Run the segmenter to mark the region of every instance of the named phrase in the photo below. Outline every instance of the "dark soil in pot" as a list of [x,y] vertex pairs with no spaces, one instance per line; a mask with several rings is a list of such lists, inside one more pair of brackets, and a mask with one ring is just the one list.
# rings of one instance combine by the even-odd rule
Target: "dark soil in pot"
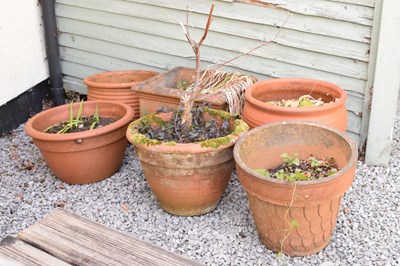
[[[71,128],[64,132],[63,134],[73,133],[77,132],[81,132],[94,129],[100,128],[111,124],[117,121],[118,119],[107,117],[99,117],[97,123],[96,119],[92,116],[88,116],[90,117],[82,117],[82,121],[81,122],[77,127]],[[55,125],[49,128],[44,132],[46,133],[55,134],[59,134],[59,132],[65,128],[71,122],[67,121]],[[91,126],[94,125],[93,127]]]
[[285,180],[290,182],[297,181],[304,181],[320,179],[330,176],[336,173],[340,170],[332,157],[321,158],[317,157],[311,156],[305,159],[301,159],[298,157],[299,153],[293,153],[293,155],[289,155],[288,153],[282,153],[280,157],[283,159],[283,163],[277,167],[273,169],[254,169],[255,172],[262,175],[281,180]]
[[161,108],[155,114],[160,117],[159,121],[156,123],[145,123],[139,130],[139,132],[149,138],[165,142],[188,143],[200,142],[205,140],[223,137],[229,135],[231,126],[229,119],[217,119],[205,113],[210,108],[203,105],[193,108],[192,112],[193,122],[190,129],[186,129],[183,124],[181,115],[183,111],[180,109],[176,110],[165,108]]

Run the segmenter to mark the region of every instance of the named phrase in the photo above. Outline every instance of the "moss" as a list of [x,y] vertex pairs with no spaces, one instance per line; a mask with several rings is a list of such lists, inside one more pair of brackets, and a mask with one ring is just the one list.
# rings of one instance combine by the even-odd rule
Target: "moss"
[[231,114],[227,112],[222,110],[212,109],[206,107],[205,106],[204,111],[209,112],[213,117],[218,116],[222,118],[222,119],[229,120],[233,118],[234,119],[236,119],[238,115],[234,114]]
[[144,125],[153,124],[157,124],[155,125],[160,126],[165,125],[165,121],[164,121],[156,114],[148,114],[150,115],[143,116],[139,121]]
[[147,137],[142,134],[138,133],[137,133],[133,135],[130,140],[134,143],[136,144],[147,145],[158,145],[162,144],[162,142],[157,140],[147,138]]
[[229,144],[232,140],[231,136],[227,136],[219,138],[205,140],[199,143],[201,147],[208,147],[217,149],[218,148],[221,146]]
[[236,136],[240,135],[240,134],[248,131],[249,130],[249,126],[242,120],[240,119],[236,119],[234,122],[234,130],[231,134]]

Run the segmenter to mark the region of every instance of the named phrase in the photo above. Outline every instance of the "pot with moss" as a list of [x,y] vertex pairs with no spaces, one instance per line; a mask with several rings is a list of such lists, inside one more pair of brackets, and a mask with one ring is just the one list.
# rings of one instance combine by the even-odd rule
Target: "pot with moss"
[[186,27],[182,24],[185,35],[195,54],[196,62],[196,67],[192,74],[193,78],[193,88],[182,92],[179,98],[179,109],[173,111],[163,108],[158,112],[144,116],[129,125],[126,135],[129,141],[135,146],[135,150],[140,160],[146,178],[150,187],[156,196],[162,208],[169,213],[186,216],[203,214],[212,211],[218,204],[231,176],[234,164],[233,157],[233,147],[236,141],[242,133],[248,130],[248,126],[237,115],[201,106],[195,108],[195,102],[200,96],[203,90],[200,85],[202,81],[201,77],[203,72],[200,67],[200,48],[207,35],[212,19],[214,5],[212,5],[209,14],[204,33],[199,42],[194,41],[189,33],[188,18],[188,12],[186,19]]
[[258,127],[242,135],[234,149],[234,156],[239,179],[246,192],[258,234],[263,244],[273,251],[292,256],[303,256],[317,253],[328,245],[335,227],[342,198],[351,185],[355,174],[358,153],[356,145],[342,132],[336,129],[310,122],[298,121],[289,121],[269,124]]
[[[192,110],[193,120],[191,129],[185,133],[185,129],[181,123],[181,111],[174,112],[163,110],[154,114],[147,115],[131,123],[128,128],[126,136],[134,146],[149,186],[164,210],[172,214],[184,216],[198,215],[210,212],[217,206],[224,191],[230,179],[234,165],[233,154],[233,147],[240,135],[248,130],[248,126],[236,116],[223,111],[200,106]],[[179,134],[175,135],[178,130]]]
[[127,145],[125,134],[127,126],[132,120],[134,115],[134,111],[129,105],[121,103],[106,101],[89,101],[85,102],[68,104],[52,108],[37,114],[28,121],[25,127],[26,133],[32,137],[34,143],[39,149],[43,157],[52,171],[60,180],[72,184],[83,184],[96,182],[112,176],[119,169],[124,157]]

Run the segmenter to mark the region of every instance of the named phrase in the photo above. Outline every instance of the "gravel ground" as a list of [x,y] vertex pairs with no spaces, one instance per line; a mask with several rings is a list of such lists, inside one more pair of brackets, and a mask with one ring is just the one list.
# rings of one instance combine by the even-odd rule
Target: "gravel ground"
[[400,110],[398,111],[394,135],[392,156],[389,168],[368,166],[359,161],[355,180],[343,200],[336,227],[330,245],[318,254],[306,257],[280,258],[263,246],[258,238],[246,198],[235,172],[217,209],[207,215],[192,217],[177,217],[166,213],[161,210],[145,181],[140,165],[131,146],[127,151],[125,159],[119,172],[104,181],[88,185],[68,185],[56,179],[45,164],[39,152],[24,133],[22,125],[16,130],[0,139],[0,240],[9,235],[13,235],[38,221],[59,206],[107,226],[127,233],[137,238],[151,242],[159,246],[208,265],[337,265],[400,265],[400,204]]

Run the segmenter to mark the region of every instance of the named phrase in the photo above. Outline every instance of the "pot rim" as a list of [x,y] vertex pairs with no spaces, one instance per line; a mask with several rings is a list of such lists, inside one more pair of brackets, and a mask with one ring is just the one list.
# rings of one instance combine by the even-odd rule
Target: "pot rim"
[[[50,141],[67,141],[81,139],[85,139],[105,134],[109,132],[122,127],[128,123],[133,119],[134,115],[134,111],[131,106],[120,102],[108,101],[101,100],[97,101],[86,101],[83,103],[84,105],[103,104],[101,103],[118,106],[122,107],[125,111],[125,113],[120,119],[113,123],[100,128],[79,132],[64,134],[54,134],[46,133],[36,130],[33,126],[34,122],[42,116],[46,114],[54,112],[65,109],[68,112],[70,104],[66,104],[49,109],[39,113],[34,116],[28,120],[25,126],[25,130],[26,134],[30,136],[34,139]],[[72,105],[76,108],[81,102],[77,102]]]
[[[321,80],[304,78],[277,78],[275,79],[258,81],[248,88],[245,93],[246,101],[256,106],[261,109],[269,110],[272,112],[298,113],[309,113],[325,111],[335,109],[345,104],[348,96],[346,91],[337,85],[330,82],[325,81]],[[319,106],[304,108],[284,107],[267,104],[253,97],[252,92],[258,87],[267,85],[272,84],[286,83],[289,82],[314,83],[325,85],[330,87],[341,95],[335,102],[321,106]],[[294,89],[284,87],[280,90],[292,90]]]
[[[222,145],[217,148],[209,147],[205,147],[201,146],[201,142],[197,143],[176,143],[172,145],[167,142],[163,142],[159,144],[155,145],[148,145],[135,143],[130,140],[134,135],[138,134],[137,132],[133,133],[132,132],[131,128],[135,122],[140,120],[147,116],[143,116],[136,120],[131,123],[128,127],[126,132],[126,136],[128,140],[132,145],[146,149],[164,153],[192,153],[190,154],[199,153],[203,153],[220,150],[233,146],[244,132],[241,132],[237,135],[230,134],[225,136],[231,136],[231,141],[227,144]],[[227,112],[221,110],[213,109],[214,110],[227,113]],[[241,119],[234,119],[237,120],[241,120],[243,124],[247,124]]]
[[[349,172],[357,163],[358,159],[358,152],[356,144],[344,133],[337,129],[324,125],[312,122],[304,121],[282,121],[263,125],[255,128],[247,132],[243,133],[237,142],[234,148],[234,154],[235,162],[247,173],[253,178],[254,178],[261,182],[273,183],[277,185],[286,186],[291,186],[292,184],[296,184],[296,186],[300,186],[315,185],[325,183],[338,178]],[[241,145],[249,135],[251,135],[266,128],[277,126],[281,126],[282,125],[304,125],[322,128],[326,130],[330,131],[338,135],[348,143],[352,152],[351,156],[346,166],[341,169],[336,173],[328,177],[320,179],[305,181],[299,181],[291,182],[277,179],[261,175],[255,172],[243,162],[239,155],[239,150]]]
[[129,90],[132,85],[133,85],[139,82],[142,82],[143,80],[136,81],[132,82],[120,83],[98,82],[92,80],[98,78],[105,78],[112,75],[116,75],[143,74],[147,74],[152,75],[151,77],[157,76],[159,73],[154,71],[146,70],[120,70],[118,71],[112,71],[104,72],[88,76],[83,81],[85,85],[89,87],[90,86],[98,88],[107,88],[111,89],[114,88],[129,87]]

